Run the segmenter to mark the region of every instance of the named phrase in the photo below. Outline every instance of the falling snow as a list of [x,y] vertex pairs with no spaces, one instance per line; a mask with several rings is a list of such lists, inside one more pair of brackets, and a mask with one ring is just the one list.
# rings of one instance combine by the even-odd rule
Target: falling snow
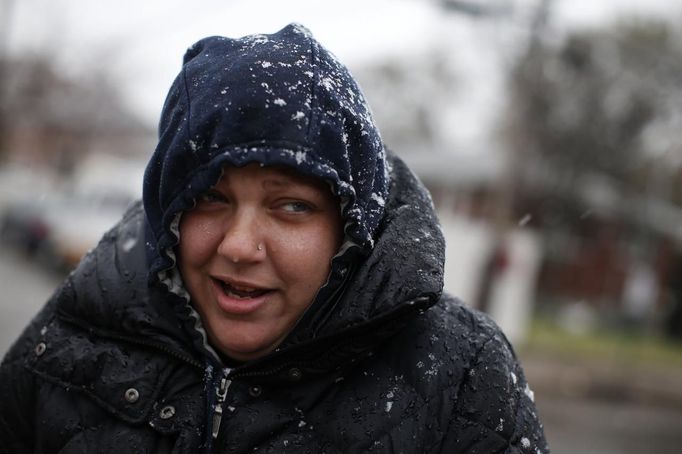
[[530,214],[526,214],[525,216],[520,219],[518,223],[519,227],[522,227],[526,225],[531,221],[532,217]]
[[136,244],[138,239],[134,237],[130,237],[125,240],[122,245],[122,250],[125,252],[130,252]]

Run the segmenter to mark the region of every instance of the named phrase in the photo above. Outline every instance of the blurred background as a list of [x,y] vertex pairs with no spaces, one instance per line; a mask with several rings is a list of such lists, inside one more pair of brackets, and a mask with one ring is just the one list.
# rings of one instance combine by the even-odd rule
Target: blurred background
[[387,144],[407,161],[431,190],[447,239],[446,289],[494,317],[514,343],[534,391],[553,453],[678,453],[682,443],[682,4],[676,0],[391,0],[324,2],[309,0],[151,1],[0,0],[0,287],[0,355],[69,271],[140,193],[143,168],[155,145],[156,123],[167,90],[178,71],[185,48],[204,36],[270,33],[293,21],[306,25],[320,41],[347,63],[366,93]]

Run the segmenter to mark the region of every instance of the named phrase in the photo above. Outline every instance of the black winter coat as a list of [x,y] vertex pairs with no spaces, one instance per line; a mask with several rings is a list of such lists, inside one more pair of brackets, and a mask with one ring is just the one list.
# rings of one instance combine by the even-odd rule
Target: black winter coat
[[[530,389],[509,343],[488,317],[471,310],[449,296],[441,296],[443,240],[425,191],[399,160],[392,161],[392,188],[374,252],[350,276],[338,303],[309,319],[279,350],[258,361],[229,369],[208,359],[178,320],[180,302],[168,293],[146,284],[142,207],[135,206],[64,283],[7,354],[0,369],[0,453],[194,453],[198,452],[345,453],[369,452],[440,453],[548,452]],[[296,333],[314,331],[313,339],[299,341]]]

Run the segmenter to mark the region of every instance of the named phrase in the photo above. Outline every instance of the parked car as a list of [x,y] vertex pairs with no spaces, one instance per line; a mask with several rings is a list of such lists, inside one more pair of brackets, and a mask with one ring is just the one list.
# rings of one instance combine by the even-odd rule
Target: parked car
[[7,245],[15,247],[30,256],[36,255],[45,247],[49,234],[49,229],[44,218],[44,205],[39,201],[18,201],[10,204],[6,207],[4,212],[0,221],[0,238]]
[[18,201],[7,207],[0,223],[0,234],[6,243],[17,246],[23,251],[58,269],[71,269],[77,264],[85,253],[95,246],[104,233],[116,223],[134,198],[131,194],[101,193],[84,193],[62,194],[57,193],[32,201]]

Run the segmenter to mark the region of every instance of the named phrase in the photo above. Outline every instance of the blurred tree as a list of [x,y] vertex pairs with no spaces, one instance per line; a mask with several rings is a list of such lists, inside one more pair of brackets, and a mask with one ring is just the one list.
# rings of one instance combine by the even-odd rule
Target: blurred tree
[[620,22],[610,28],[575,32],[557,42],[539,38],[533,41],[510,73],[510,106],[505,119],[505,136],[511,152],[511,174],[514,180],[514,216],[531,215],[543,238],[546,255],[538,290],[546,301],[588,301],[607,310],[621,307],[624,291],[632,278],[630,271],[640,260],[656,274],[656,285],[666,285],[664,267],[658,265],[669,259],[671,244],[682,248],[682,197],[682,33],[665,23],[641,21]]
[[[663,171],[668,172],[680,151],[680,130],[682,114],[682,80],[679,76],[682,53],[682,36],[662,23],[633,22],[617,24],[613,29],[573,33],[557,47],[539,41],[532,45],[513,70],[510,80],[511,108],[507,116],[507,138],[512,147],[521,184],[529,193],[540,189],[545,200],[542,204],[544,220],[555,218],[579,220],[579,213],[586,210],[583,198],[586,184],[591,182],[620,194],[649,192],[652,182]],[[665,188],[669,196],[675,192],[673,188]],[[661,160],[665,160],[665,165],[650,165]]]
[[67,175],[78,159],[102,143],[114,138],[147,133],[147,128],[122,104],[120,94],[105,73],[95,68],[88,73],[78,77],[65,74],[47,54],[33,53],[14,56],[5,56],[0,65],[3,77],[0,81],[2,100],[0,104],[0,123],[2,130],[0,137],[0,159],[17,159],[40,165],[48,166]]

